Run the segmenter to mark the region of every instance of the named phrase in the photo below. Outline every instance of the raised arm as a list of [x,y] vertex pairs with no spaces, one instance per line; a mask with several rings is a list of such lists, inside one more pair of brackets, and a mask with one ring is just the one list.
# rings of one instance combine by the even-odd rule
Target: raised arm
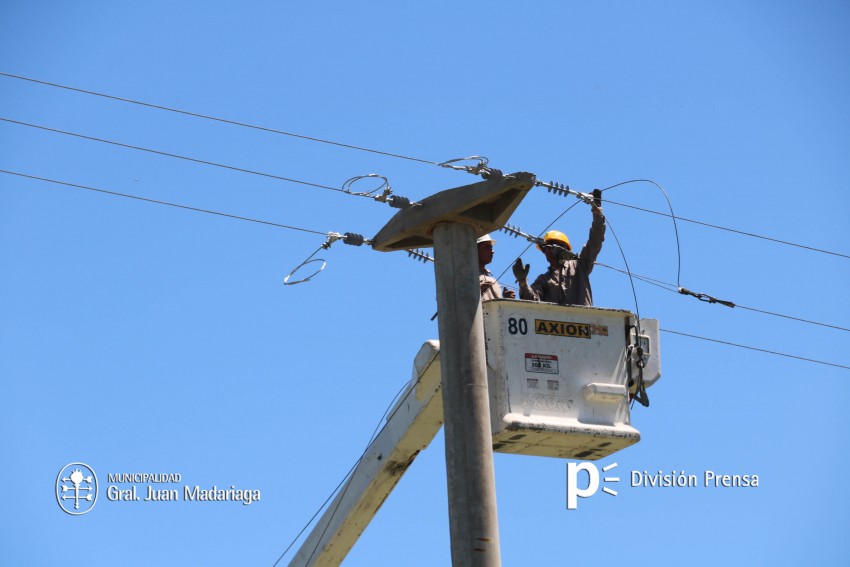
[[579,254],[579,261],[583,263],[588,273],[592,271],[597,257],[601,250],[604,241],[605,229],[605,219],[602,208],[592,204],[593,219],[589,234],[588,240]]

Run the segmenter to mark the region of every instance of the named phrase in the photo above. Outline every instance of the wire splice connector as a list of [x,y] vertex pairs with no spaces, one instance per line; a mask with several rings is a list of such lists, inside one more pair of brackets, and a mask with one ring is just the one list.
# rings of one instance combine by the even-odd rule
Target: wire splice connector
[[325,249],[325,250],[329,249],[332,244],[337,241],[341,239],[343,235],[333,232],[327,233],[327,238],[325,242],[321,245],[320,249]]
[[713,304],[720,304],[732,308],[736,307],[734,302],[718,299],[707,294],[694,292],[686,288],[679,286],[678,291],[680,294],[694,297],[701,301]]

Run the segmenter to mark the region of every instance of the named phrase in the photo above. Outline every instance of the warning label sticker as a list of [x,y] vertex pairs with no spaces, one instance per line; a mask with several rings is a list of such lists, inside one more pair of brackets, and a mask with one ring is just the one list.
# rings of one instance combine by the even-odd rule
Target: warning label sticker
[[590,339],[591,337],[591,324],[568,322],[541,320],[535,319],[535,334]]
[[552,355],[529,353],[525,353],[525,367],[527,372],[554,374],[559,374],[558,356]]

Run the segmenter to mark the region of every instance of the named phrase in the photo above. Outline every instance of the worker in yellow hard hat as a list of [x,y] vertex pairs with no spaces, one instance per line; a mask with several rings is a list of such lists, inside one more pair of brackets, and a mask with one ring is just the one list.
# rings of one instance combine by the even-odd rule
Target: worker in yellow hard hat
[[587,242],[578,254],[574,254],[569,238],[563,232],[552,230],[546,233],[538,244],[538,249],[543,252],[549,265],[548,271],[542,274],[529,286],[527,279],[530,268],[529,264],[524,265],[519,257],[513,267],[513,272],[519,285],[521,299],[555,303],[562,305],[582,305],[589,306],[593,304],[592,293],[589,277],[604,240],[605,228],[605,219],[601,207],[601,193],[598,189],[593,192],[594,198],[592,204],[593,219]]
[[486,234],[477,239],[479,272],[479,279],[481,290],[481,297],[482,301],[501,298],[514,299],[516,294],[511,290],[507,289],[503,290],[501,286],[492,274],[485,266],[493,261],[494,251],[493,247],[496,241],[492,238],[490,234]]

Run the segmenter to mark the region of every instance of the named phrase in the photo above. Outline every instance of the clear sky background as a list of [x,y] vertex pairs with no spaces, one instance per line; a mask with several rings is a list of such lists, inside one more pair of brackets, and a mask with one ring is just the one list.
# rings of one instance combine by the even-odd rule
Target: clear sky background
[[[842,254],[812,251],[685,222],[680,223],[682,286],[749,307],[848,328],[850,143],[850,4],[845,1],[433,3],[269,2],[149,2],[3,2],[0,6],[0,71],[436,162],[480,153],[503,171],[529,171],[585,191],[633,179],[652,179],[666,188],[677,215]],[[3,565],[272,565],[360,455],[389,402],[409,377],[413,357],[425,339],[437,338],[433,269],[399,254],[335,244],[322,255],[328,267],[309,284],[282,286],[283,277],[324,242],[324,236],[182,210],[0,173],[0,364],[4,523],[0,536]],[[798,360],[662,333],[663,378],[649,391],[652,406],[631,413],[643,441],[600,463],[618,462],[621,481],[616,499],[601,493],[565,510],[565,460],[496,454],[495,465],[504,565],[654,564],[848,564],[848,369]],[[0,76],[0,117],[335,187],[354,175],[387,175],[396,194],[416,199],[477,180],[464,172],[199,119]],[[375,234],[396,210],[367,199],[0,122],[0,169],[315,230]],[[347,565],[447,565],[450,551],[442,432],[413,464],[345,561]],[[662,328],[848,366],[847,331],[709,304],[636,281],[641,316],[660,319]],[[179,472],[187,484],[260,489],[257,503],[114,503],[101,496],[91,513],[75,518],[60,511],[52,491],[59,468],[76,460],[92,465],[105,486],[108,472]],[[670,219],[610,203],[604,207],[634,272],[676,284],[676,239]],[[625,480],[629,471],[758,474],[759,488],[631,488]],[[572,202],[536,189],[511,219],[527,232],[538,233]],[[628,277],[601,267],[592,273],[596,305],[635,309]],[[662,194],[647,182],[607,190],[605,199],[658,211],[667,210]],[[580,244],[586,237],[591,211],[579,204],[555,225]],[[500,233],[492,271],[502,273],[525,245]],[[598,260],[622,269],[622,257],[610,236]],[[533,249],[522,254],[534,274],[544,270],[543,256]]]

